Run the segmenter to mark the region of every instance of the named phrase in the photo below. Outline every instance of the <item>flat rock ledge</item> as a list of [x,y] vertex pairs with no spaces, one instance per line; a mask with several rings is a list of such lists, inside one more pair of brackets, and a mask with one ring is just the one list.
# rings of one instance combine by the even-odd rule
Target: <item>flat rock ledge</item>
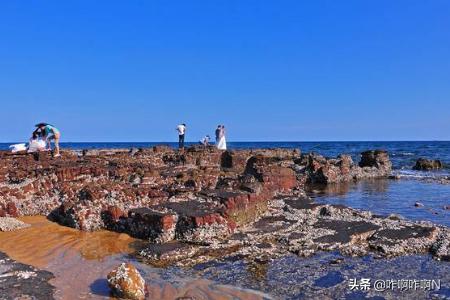
[[55,289],[48,281],[54,277],[52,273],[46,271],[38,270],[31,266],[19,263],[11,259],[4,253],[0,252],[0,300],[31,299],[54,299],[53,294]]
[[385,217],[378,216],[366,211],[362,211],[338,205],[316,204],[308,196],[300,195],[271,200],[268,205],[268,211],[255,222],[246,226],[240,227],[227,239],[213,238],[203,245],[190,243],[174,242],[159,244],[152,244],[147,248],[141,251],[139,255],[155,266],[164,266],[172,264],[180,266],[191,266],[219,258],[234,257],[238,256],[259,262],[265,262],[289,253],[293,253],[305,257],[313,255],[319,251],[340,251],[343,255],[358,256],[372,254],[379,258],[413,254],[432,254],[436,260],[450,260],[450,249],[449,245],[450,231],[447,227],[434,225],[428,222],[412,222],[401,219],[395,216]]

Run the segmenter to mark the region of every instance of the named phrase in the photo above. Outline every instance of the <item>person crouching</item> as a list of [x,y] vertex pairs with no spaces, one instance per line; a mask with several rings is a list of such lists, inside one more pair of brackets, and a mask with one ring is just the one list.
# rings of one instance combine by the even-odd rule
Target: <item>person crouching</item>
[[60,131],[55,127],[52,125],[45,123],[40,123],[35,125],[37,127],[35,131],[34,130],[33,135],[38,134],[40,134],[43,139],[47,144],[48,150],[51,150],[51,142],[53,139],[55,146],[54,157],[59,157],[60,155],[59,143],[61,135]]

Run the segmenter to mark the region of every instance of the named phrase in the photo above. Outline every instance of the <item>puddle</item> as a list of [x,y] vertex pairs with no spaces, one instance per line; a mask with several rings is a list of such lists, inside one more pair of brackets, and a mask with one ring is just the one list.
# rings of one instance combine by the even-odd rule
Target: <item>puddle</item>
[[123,262],[131,262],[137,267],[147,282],[150,299],[175,299],[181,297],[191,297],[197,299],[270,299],[270,297],[260,292],[220,284],[193,276],[178,275],[167,273],[165,269],[159,269],[140,263],[130,254],[143,245],[142,241],[134,239],[127,235],[107,231],[89,232],[83,232],[48,221],[45,217],[38,216],[34,217],[24,217],[19,219],[33,226],[22,230],[13,232],[0,232],[0,251],[4,252],[14,260],[52,272],[57,277],[49,282],[56,287],[55,298],[60,299],[109,299],[109,289],[107,285],[106,276],[113,268]]

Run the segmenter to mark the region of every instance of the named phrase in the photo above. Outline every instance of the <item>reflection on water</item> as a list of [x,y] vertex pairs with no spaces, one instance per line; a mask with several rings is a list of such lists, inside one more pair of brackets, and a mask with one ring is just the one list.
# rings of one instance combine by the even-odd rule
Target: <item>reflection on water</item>
[[149,299],[178,299],[182,298],[189,299],[212,299],[216,300],[239,299],[247,299],[251,300],[262,299],[272,299],[272,298],[262,293],[234,287],[213,283],[208,280],[203,280],[199,279],[199,280],[192,281],[182,286],[167,283],[159,285],[153,285],[149,293]]
[[32,225],[30,228],[16,232],[2,232],[0,235],[0,249],[8,254],[14,259],[39,268],[44,268],[49,264],[57,257],[67,257],[73,255],[80,255],[82,259],[91,260],[100,260],[112,255],[122,253],[130,253],[134,250],[128,246],[136,240],[125,234],[119,234],[107,231],[101,231],[93,233],[89,232],[84,232],[71,228],[65,227],[49,221],[44,217],[36,216],[34,217],[22,217],[21,220]]
[[[307,191],[310,196],[320,203],[340,204],[359,209],[368,210],[378,214],[387,215],[394,213],[399,214],[406,218],[413,220],[425,220],[448,226],[450,226],[450,211],[446,208],[450,203],[450,185],[431,183],[414,180],[386,180],[368,180],[355,183],[346,183],[323,186],[315,186],[309,187]],[[422,203],[424,207],[415,207],[416,202]]]
[[179,277],[165,274],[165,269],[156,269],[138,262],[130,254],[145,243],[132,238],[128,235],[105,231],[91,232],[83,232],[48,221],[45,217],[24,217],[20,219],[33,226],[16,232],[0,232],[0,251],[4,252],[17,261],[50,271],[57,277],[50,282],[57,288],[55,296],[58,299],[109,299],[109,291],[105,277],[116,266],[123,262],[131,262],[137,267],[146,280],[150,299],[175,299],[181,297],[192,297],[196,299],[265,299],[270,298],[258,292],[217,284],[207,280],[198,279],[191,277]]
[[[337,184],[319,185],[321,184],[311,185],[306,187],[306,191],[310,193],[314,197],[318,198],[328,196],[346,196],[350,192],[354,190],[356,186],[354,182],[345,182]],[[386,193],[389,187],[389,180],[380,180],[366,180],[358,182],[359,189],[367,193],[372,194]]]

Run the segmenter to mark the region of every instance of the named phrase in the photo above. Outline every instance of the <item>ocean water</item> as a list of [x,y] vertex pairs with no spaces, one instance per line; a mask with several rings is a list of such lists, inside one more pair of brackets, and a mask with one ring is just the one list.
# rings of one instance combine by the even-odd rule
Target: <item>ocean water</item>
[[[438,224],[450,227],[450,184],[442,184],[431,181],[429,182],[406,177],[399,180],[382,179],[361,181],[356,183],[348,183],[317,188],[312,187],[307,190],[308,195],[318,203],[339,204],[358,209],[371,211],[375,214],[386,216],[392,214],[396,214],[413,221],[429,221]],[[424,206],[417,207],[415,203],[419,203]]]

